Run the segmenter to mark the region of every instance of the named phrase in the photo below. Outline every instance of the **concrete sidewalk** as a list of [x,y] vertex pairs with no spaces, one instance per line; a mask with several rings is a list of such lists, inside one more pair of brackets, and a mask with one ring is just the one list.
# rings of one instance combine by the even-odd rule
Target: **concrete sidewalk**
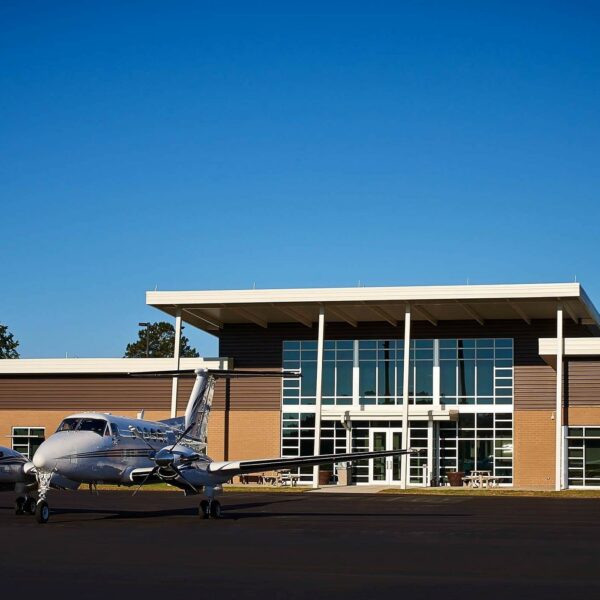
[[388,489],[398,489],[398,486],[378,485],[351,485],[347,486],[339,485],[320,486],[319,488],[307,490],[305,493],[328,493],[333,494],[337,493],[352,494],[373,494]]

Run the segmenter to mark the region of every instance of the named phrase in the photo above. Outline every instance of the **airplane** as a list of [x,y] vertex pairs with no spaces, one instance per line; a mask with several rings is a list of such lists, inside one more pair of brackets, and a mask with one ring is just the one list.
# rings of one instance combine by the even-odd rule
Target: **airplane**
[[36,481],[34,465],[22,454],[12,449],[0,445],[0,490],[4,491],[6,490],[15,491],[18,495],[16,501],[15,510],[16,514],[35,514],[36,501],[34,497],[29,496],[29,491],[33,490],[36,486]]
[[47,523],[50,515],[47,495],[51,487],[58,487],[55,477],[60,476],[60,486],[74,489],[81,484],[93,486],[102,483],[137,487],[134,494],[145,484],[161,481],[181,489],[187,495],[204,495],[199,507],[199,514],[204,518],[221,518],[221,503],[214,497],[223,491],[223,485],[237,475],[292,468],[361,460],[414,453],[410,450],[389,450],[281,458],[215,461],[206,455],[208,424],[215,382],[219,378],[246,377],[300,377],[297,372],[236,371],[196,369],[129,374],[138,376],[166,376],[195,375],[195,382],[183,417],[154,421],[112,415],[108,413],[76,413],[64,418],[56,432],[40,445],[33,458],[38,490],[38,498],[34,512],[38,523]]

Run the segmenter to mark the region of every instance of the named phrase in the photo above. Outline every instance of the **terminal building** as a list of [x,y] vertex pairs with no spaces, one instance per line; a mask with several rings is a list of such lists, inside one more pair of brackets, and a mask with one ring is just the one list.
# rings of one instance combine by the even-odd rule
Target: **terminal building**
[[[85,409],[134,416],[143,409],[150,420],[182,415],[193,382],[190,378],[167,379],[133,378],[125,374],[134,371],[205,367],[244,370],[300,370],[301,379],[244,378],[217,382],[210,424],[208,453],[216,460],[305,455],[402,447],[421,448],[422,454],[402,460],[388,458],[355,464],[352,471],[353,484],[416,487],[446,484],[450,472],[489,471],[500,485],[528,490],[600,487],[600,316],[579,283],[562,284],[490,285],[217,291],[153,291],[146,294],[147,303],[173,318],[178,336],[183,322],[218,337],[219,357],[199,359],[25,359],[0,361],[0,436],[10,437],[14,448],[30,455],[67,414]],[[315,471],[311,468],[299,473],[302,483],[317,484]],[[336,482],[336,472],[321,468],[321,482]]]

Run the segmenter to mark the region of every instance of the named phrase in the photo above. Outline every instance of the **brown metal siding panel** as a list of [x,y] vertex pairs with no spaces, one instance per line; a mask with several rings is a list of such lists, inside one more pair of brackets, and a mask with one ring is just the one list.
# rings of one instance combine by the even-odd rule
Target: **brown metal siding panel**
[[554,410],[556,406],[556,373],[552,367],[548,365],[523,365],[514,367],[514,410]]
[[0,378],[0,409],[29,409],[42,410],[57,409],[73,411],[91,411],[142,410],[168,410],[170,405],[171,389],[171,380],[160,379],[106,378],[35,378],[30,379],[16,378]]
[[596,361],[569,361],[567,370],[568,376],[568,403],[571,407],[600,406],[600,362]]
[[[228,409],[233,411],[262,410],[279,410],[281,402],[281,392],[282,384],[281,379],[275,377],[271,378],[245,378],[226,380],[217,380],[213,400],[213,410],[223,410]],[[183,389],[180,382],[178,392],[178,410],[183,412],[187,403],[193,382],[190,382],[189,386]]]

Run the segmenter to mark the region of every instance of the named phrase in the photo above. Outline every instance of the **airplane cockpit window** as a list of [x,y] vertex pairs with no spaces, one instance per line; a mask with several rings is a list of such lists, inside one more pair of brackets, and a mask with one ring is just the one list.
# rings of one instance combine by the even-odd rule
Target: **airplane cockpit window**
[[97,434],[101,436],[104,434],[105,429],[107,426],[107,421],[101,419],[87,418],[82,418],[77,431],[92,431]]
[[67,418],[62,421],[57,430],[58,431],[72,431],[76,430],[81,420],[82,419],[76,418]]
[[102,419],[86,418],[65,418],[62,422],[56,432],[69,431],[92,431],[100,436],[104,435],[106,429],[108,431],[108,422]]

